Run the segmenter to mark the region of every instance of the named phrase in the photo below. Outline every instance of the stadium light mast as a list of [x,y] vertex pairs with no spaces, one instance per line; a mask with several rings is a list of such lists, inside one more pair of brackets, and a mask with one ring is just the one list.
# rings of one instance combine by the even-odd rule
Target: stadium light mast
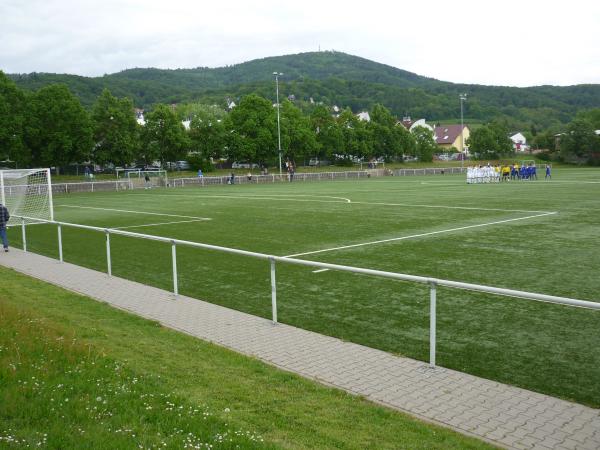
[[463,111],[463,102],[467,100],[467,94],[465,93],[461,93],[463,94],[459,94],[461,113],[461,127],[460,131],[461,135],[461,155],[462,153],[461,162],[461,168],[465,167],[464,166],[464,160],[465,156],[464,151],[464,138]]
[[280,178],[282,175],[282,159],[281,142],[280,119],[280,114],[279,93],[279,89],[278,78],[283,75],[283,73],[273,72],[274,77],[275,75],[276,87],[276,99],[277,115],[278,137],[278,144],[279,166],[279,170]]

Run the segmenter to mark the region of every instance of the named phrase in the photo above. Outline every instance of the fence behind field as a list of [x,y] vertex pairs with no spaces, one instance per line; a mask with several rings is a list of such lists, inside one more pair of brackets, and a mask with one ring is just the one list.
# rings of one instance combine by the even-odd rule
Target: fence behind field
[[448,167],[444,168],[433,168],[411,169],[396,169],[392,170],[393,176],[407,176],[430,175],[455,174],[465,173],[467,169],[464,167]]
[[[465,172],[466,168],[456,167],[446,168],[402,169],[374,169],[353,171],[299,173],[294,174],[292,181],[302,183],[308,182],[323,181],[355,180],[386,176],[408,176],[454,174]],[[144,188],[144,183],[136,183],[130,180],[117,180],[113,181],[103,181],[68,183],[52,183],[53,194],[64,194],[90,192],[96,192],[119,191]],[[230,176],[202,176],[204,177],[170,178],[167,183],[169,187],[226,185],[230,183]],[[286,182],[291,182],[288,173],[281,175],[277,174],[253,175],[249,177],[245,175],[234,177],[234,184],[270,184]]]
[[[430,356],[430,365],[435,368],[436,356],[437,286],[473,291],[570,306],[600,310],[600,302],[575,299],[475,284],[378,270],[285,257],[195,242],[138,233],[117,229],[103,228],[85,225],[37,219],[32,219],[36,222],[57,225],[57,236],[59,259],[63,263],[62,227],[69,227],[89,230],[104,233],[106,238],[106,253],[107,275],[112,276],[111,243],[110,235],[117,235],[146,240],[163,242],[171,246],[172,261],[173,293],[177,296],[179,292],[178,285],[177,246],[194,247],[261,259],[270,262],[272,319],[273,323],[277,323],[277,300],[276,263],[285,263],[360,274],[386,278],[429,285],[430,319],[430,334],[429,338]],[[18,216],[21,220],[21,226],[23,250],[27,252],[27,245],[26,222],[32,218]]]

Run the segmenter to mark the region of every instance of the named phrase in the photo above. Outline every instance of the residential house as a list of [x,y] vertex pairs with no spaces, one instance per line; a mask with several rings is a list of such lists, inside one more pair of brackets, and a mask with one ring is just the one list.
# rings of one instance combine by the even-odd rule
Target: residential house
[[364,111],[357,114],[358,119],[363,121],[370,122],[370,116],[368,112]]
[[509,137],[513,143],[513,150],[516,152],[524,152],[529,150],[529,146],[527,145],[526,138],[521,132],[517,132],[513,133],[510,133]]
[[403,125],[408,131],[412,132],[418,127],[422,127],[428,129],[434,135],[434,129],[431,125],[427,124],[425,119],[419,119],[415,121],[411,120],[412,119],[408,116],[404,117],[402,121],[397,123]]
[[438,146],[445,150],[449,150],[454,148],[460,151],[464,147],[464,151],[468,153],[467,141],[470,135],[470,130],[468,126],[459,124],[455,125],[450,125],[436,126],[434,130],[434,135],[436,143]]

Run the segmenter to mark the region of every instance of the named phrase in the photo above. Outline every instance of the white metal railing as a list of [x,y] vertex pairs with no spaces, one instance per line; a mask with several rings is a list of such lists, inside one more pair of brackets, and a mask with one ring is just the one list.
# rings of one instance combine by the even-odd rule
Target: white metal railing
[[437,286],[468,290],[570,306],[600,310],[600,302],[575,299],[483,285],[384,271],[285,257],[183,240],[144,234],[121,230],[54,221],[30,218],[21,216],[22,240],[23,250],[27,252],[26,229],[26,220],[58,225],[58,234],[59,260],[63,263],[62,232],[62,226],[102,232],[106,234],[106,246],[107,274],[112,277],[110,235],[119,235],[167,243],[172,246],[173,294],[178,295],[178,279],[176,245],[213,250],[267,260],[270,264],[271,284],[272,322],[277,324],[277,309],[276,262],[293,264],[394,279],[404,281],[426,284],[430,286],[430,334],[429,338],[430,352],[430,367],[436,367],[436,318]]
[[[375,169],[352,171],[324,172],[294,173],[292,182],[331,181],[340,180],[363,179],[390,175],[401,176],[433,175],[463,173],[467,168],[453,167],[446,168],[400,169]],[[102,181],[67,183],[52,183],[52,190],[54,194],[64,194],[88,192],[101,192],[140,189],[146,186],[142,183],[133,183],[128,180],[117,180],[113,181]],[[204,177],[170,178],[168,182],[168,187],[227,185],[231,176],[202,176]],[[269,175],[234,176],[234,184],[270,184],[290,181],[289,174],[267,174]]]
[[429,175],[458,174],[466,172],[467,168],[465,167],[447,167],[443,168],[433,168],[411,169],[405,169],[401,168],[392,170],[392,174],[395,176],[406,176]]

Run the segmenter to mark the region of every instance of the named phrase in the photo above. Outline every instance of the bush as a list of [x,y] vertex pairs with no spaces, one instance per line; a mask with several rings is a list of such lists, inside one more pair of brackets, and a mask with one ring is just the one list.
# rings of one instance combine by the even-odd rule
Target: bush
[[204,172],[211,172],[215,170],[214,166],[210,160],[205,158],[200,155],[190,155],[187,159],[192,170],[196,171],[200,169]]

